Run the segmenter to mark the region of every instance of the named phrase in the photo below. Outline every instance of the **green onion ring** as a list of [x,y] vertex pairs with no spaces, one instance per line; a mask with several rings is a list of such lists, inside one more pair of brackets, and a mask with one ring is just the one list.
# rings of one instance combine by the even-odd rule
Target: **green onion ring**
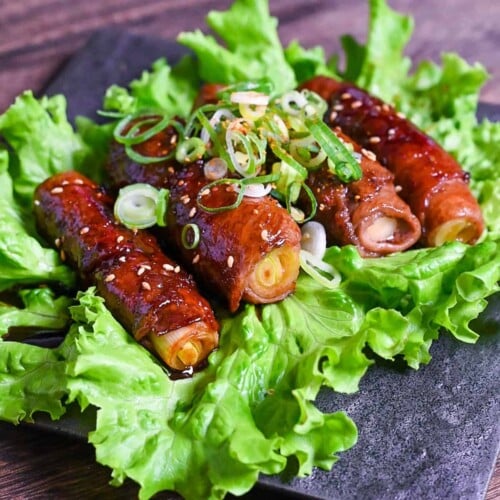
[[237,195],[235,202],[229,205],[221,207],[209,207],[203,204],[201,200],[206,190],[210,190],[214,187],[221,184],[237,184],[243,186],[241,179],[227,178],[218,179],[204,186],[199,192],[196,199],[198,207],[206,212],[211,213],[217,213],[233,209],[238,207],[241,203],[243,199],[244,195],[244,189],[240,189],[236,191]]
[[[181,234],[181,240],[182,244],[186,249],[191,250],[197,247],[200,241],[200,230],[198,224],[188,223],[183,228]],[[191,231],[193,235],[193,241],[189,244],[188,237],[188,232]]]
[[[129,115],[118,122],[113,132],[114,139],[118,142],[125,145],[134,145],[144,142],[167,127],[171,120],[168,116],[165,115],[158,121],[161,115],[155,116],[145,116],[141,118],[134,115]],[[143,132],[137,135],[134,133],[143,126],[154,123],[154,125]],[[129,125],[131,121],[136,119],[138,120],[128,131],[125,136],[122,134],[124,129]]]
[[137,163],[142,164],[148,164],[161,162],[170,159],[174,157],[175,153],[175,149],[173,149],[168,155],[156,157],[157,156],[146,156],[141,154],[136,151],[130,146],[125,146],[125,152],[129,158]]
[[128,228],[133,229],[143,229],[155,225],[157,221],[157,207],[159,195],[159,191],[151,185],[142,183],[136,183],[120,189],[119,194],[114,205],[114,212],[115,218]]
[[196,137],[191,137],[183,140],[182,143],[178,144],[175,156],[177,161],[181,163],[191,163],[197,160],[202,158],[205,153],[206,149],[205,144],[200,138]]
[[[304,223],[310,220],[315,216],[317,209],[317,201],[311,189],[305,184],[301,182],[301,190],[303,189],[306,194],[311,202],[311,213],[300,222]],[[295,183],[291,183],[288,187],[287,191],[286,200],[286,208],[290,214],[292,210],[292,202],[291,198],[292,192],[293,187]],[[296,198],[301,194],[299,189],[299,193]]]
[[308,173],[307,169],[298,162],[284,149],[277,143],[271,140],[270,144],[272,152],[282,161],[298,172],[303,181],[307,178]]

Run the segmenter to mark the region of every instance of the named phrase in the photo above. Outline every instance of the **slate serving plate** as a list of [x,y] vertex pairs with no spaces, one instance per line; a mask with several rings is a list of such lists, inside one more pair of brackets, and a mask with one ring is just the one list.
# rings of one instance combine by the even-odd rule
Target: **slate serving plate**
[[[346,410],[358,425],[359,441],[354,448],[342,454],[331,472],[317,470],[307,479],[289,479],[282,477],[261,477],[258,489],[287,496],[305,496],[315,498],[362,499],[456,498],[479,499],[484,497],[500,443],[500,366],[498,362],[500,351],[500,294],[491,299],[489,307],[476,322],[476,328],[483,334],[476,345],[462,344],[445,335],[432,346],[433,361],[416,372],[399,364],[379,362],[364,378],[358,393],[344,397],[326,389],[320,393],[317,404],[324,411]],[[67,63],[46,88],[46,94],[64,93],[67,97],[69,118],[84,115],[96,119],[106,87],[114,83],[125,85],[159,57],[165,56],[173,63],[185,52],[177,44],[114,30],[105,30],[96,33],[89,43]],[[93,425],[93,414],[71,415],[58,422],[40,420],[36,425],[84,438]],[[479,114],[500,121],[500,107],[482,106]]]

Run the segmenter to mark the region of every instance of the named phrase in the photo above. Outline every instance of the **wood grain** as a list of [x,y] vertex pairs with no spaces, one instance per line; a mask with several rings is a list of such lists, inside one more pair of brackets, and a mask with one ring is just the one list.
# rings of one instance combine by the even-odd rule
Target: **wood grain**
[[[203,27],[205,13],[211,8],[226,8],[231,1],[215,0],[105,0],[25,0],[1,2],[0,39],[0,111],[4,110],[20,92],[29,88],[39,93],[50,78],[89,38],[94,30],[105,26],[116,25],[136,33],[173,39],[179,31]],[[67,498],[131,498],[137,496],[137,486],[129,481],[118,490],[109,486],[109,470],[96,464],[93,447],[73,439],[24,427],[15,428],[8,424],[0,423],[0,498],[18,499]],[[500,104],[500,31],[497,24],[500,19],[500,3],[496,0],[442,0],[438,2],[431,0],[390,0],[390,4],[399,10],[411,13],[416,20],[416,30],[407,52],[417,61],[428,58],[438,61],[442,51],[457,51],[470,62],[482,61],[493,76],[483,89],[482,100]],[[366,35],[367,9],[365,0],[316,0],[305,2],[297,0],[271,1],[271,10],[280,20],[280,35],[284,44],[298,37],[305,46],[322,45],[328,54],[339,51],[338,36],[349,32],[362,40]],[[500,499],[500,467],[498,463],[486,496],[487,500]],[[257,490],[247,497],[256,498],[263,495]],[[176,498],[167,493],[157,498]]]

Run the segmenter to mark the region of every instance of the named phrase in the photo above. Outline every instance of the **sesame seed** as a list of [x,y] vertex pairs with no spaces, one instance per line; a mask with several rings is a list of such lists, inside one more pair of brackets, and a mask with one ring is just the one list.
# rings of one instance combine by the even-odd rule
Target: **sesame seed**
[[175,169],[171,166],[170,165],[167,169],[167,172],[171,174],[173,174],[175,171]]
[[395,192],[398,193],[402,191],[402,186],[398,185],[395,185]]
[[372,144],[376,144],[380,142],[381,141],[380,137],[376,136],[373,136],[369,138],[369,142]]
[[389,128],[387,132],[388,136],[391,136],[396,134],[396,129],[394,128]]
[[65,186],[69,184],[69,181],[68,180],[64,180],[61,182],[62,186]]
[[84,183],[85,182],[81,179],[76,179],[74,182],[74,184],[83,185]]
[[209,194],[210,193],[210,189],[207,188],[203,190],[200,194],[201,196],[205,196]]
[[356,109],[362,106],[363,105],[362,101],[358,100],[357,100],[353,102],[352,101],[351,108]]
[[319,208],[320,211],[324,211],[326,207],[325,206],[323,203],[320,203]]
[[39,200],[34,200],[34,204],[35,206],[39,206],[41,204]]
[[264,229],[263,231],[262,229],[261,236],[262,240],[267,241],[269,235],[268,230]]
[[259,212],[258,209],[253,209],[252,213],[255,215],[258,215]]
[[187,204],[191,201],[189,197],[190,196],[187,196],[182,200],[183,204]]
[[337,111],[342,111],[344,108],[345,107],[341,104],[337,104],[332,108]]
[[194,264],[198,263],[200,259],[200,255],[198,254],[196,254],[192,261],[193,265]]
[[180,266],[176,266],[174,269],[175,274],[176,273],[179,273],[180,271]]
[[114,280],[117,277],[113,274],[110,274],[105,277],[104,281],[108,283]]
[[329,119],[331,122],[335,121],[336,117],[337,119],[338,113],[336,111],[332,111],[330,114]]
[[358,201],[361,199],[361,196],[359,195],[355,195],[354,198],[357,202]]
[[185,181],[181,179],[181,181],[180,179],[177,183],[178,186],[183,186],[185,183]]
[[351,98],[352,97],[350,93],[349,92],[345,92],[341,95],[341,99],[346,100]]
[[376,155],[371,151],[367,150],[364,148],[362,148],[361,151],[362,154],[367,158],[373,161],[376,161]]
[[57,249],[58,248],[61,246],[61,240],[60,238],[56,238],[54,242],[54,243]]
[[406,119],[406,117],[404,113],[400,112],[399,112],[395,115],[398,117],[402,119]]
[[228,257],[227,262],[227,266],[230,268],[232,268],[234,264],[234,258],[232,255]]
[[163,264],[163,269],[167,270],[165,271],[170,271],[174,270],[174,266],[173,266],[169,264]]
[[123,235],[119,235],[116,240],[117,243],[120,243],[125,239]]
[[141,267],[147,270],[151,270],[152,269],[150,265],[146,264],[142,264]]
[[126,262],[126,257],[124,256],[120,256],[118,260],[123,263]]
[[137,275],[140,276],[145,272],[145,268],[141,266],[141,268],[140,266],[137,272]]
[[177,139],[177,135],[173,135],[170,140],[170,144],[172,145],[176,143]]
[[61,249],[60,253],[60,257],[63,262],[66,260],[66,255],[63,249],[62,251]]
[[191,218],[195,215],[197,210],[196,207],[192,207],[189,213],[189,217]]
[[79,234],[82,235],[87,234],[90,230],[90,228],[86,226],[87,227],[83,227],[80,231]]
[[141,284],[142,288],[145,290],[146,290],[150,291],[151,289],[151,285],[148,283],[144,281]]
[[389,112],[390,110],[390,108],[388,104],[383,104],[382,106],[382,110],[385,112]]
[[53,187],[55,188],[51,189],[50,193],[53,194],[59,194],[63,192],[63,188],[60,186],[56,187]]

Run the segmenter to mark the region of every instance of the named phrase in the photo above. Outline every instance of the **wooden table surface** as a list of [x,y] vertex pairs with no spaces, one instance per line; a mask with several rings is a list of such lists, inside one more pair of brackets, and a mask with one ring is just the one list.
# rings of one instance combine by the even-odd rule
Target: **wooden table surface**
[[[103,26],[118,25],[136,33],[173,39],[179,31],[203,27],[205,13],[211,8],[226,8],[231,2],[218,0],[30,0],[0,2],[0,112],[4,110],[21,91],[29,88],[39,92],[52,75],[91,37],[94,30]],[[50,498],[134,498],[138,488],[130,482],[118,490],[108,486],[110,471],[95,463],[93,448],[74,439],[23,427],[17,428],[0,422],[0,499]],[[388,0],[395,8],[412,14],[416,21],[416,30],[408,52],[416,60],[424,58],[438,59],[442,51],[457,51],[470,62],[481,61],[493,76],[482,92],[482,101],[500,104],[500,2],[496,0],[442,0],[438,2],[431,0]],[[285,44],[298,37],[305,46],[323,45],[327,52],[336,52],[338,48],[338,35],[349,32],[363,39],[367,24],[366,0],[316,0],[305,2],[297,0],[271,0],[271,10],[280,20],[280,35]],[[486,499],[500,499],[500,469],[498,465],[490,482]]]

